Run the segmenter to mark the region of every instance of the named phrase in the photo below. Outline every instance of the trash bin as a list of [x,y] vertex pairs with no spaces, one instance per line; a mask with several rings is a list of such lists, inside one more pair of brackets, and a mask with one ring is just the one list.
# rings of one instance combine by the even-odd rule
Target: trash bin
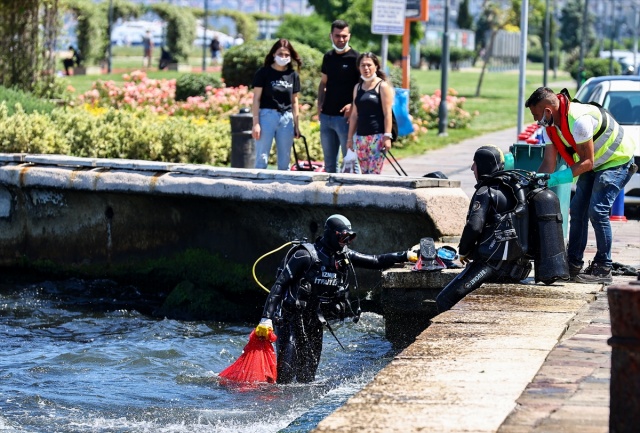
[[231,135],[231,167],[238,168],[254,168],[255,164],[255,142],[252,137],[253,118],[251,112],[246,108],[242,108],[239,114],[230,115]]
[[[514,158],[514,168],[530,171],[537,171],[542,162],[545,148],[545,144],[539,145],[534,145],[519,143],[515,143],[509,148]],[[550,188],[558,197],[559,201],[563,220],[562,223],[564,238],[567,239],[568,235],[569,209],[571,195],[572,183],[554,186]],[[569,167],[565,161],[558,155],[555,172]]]

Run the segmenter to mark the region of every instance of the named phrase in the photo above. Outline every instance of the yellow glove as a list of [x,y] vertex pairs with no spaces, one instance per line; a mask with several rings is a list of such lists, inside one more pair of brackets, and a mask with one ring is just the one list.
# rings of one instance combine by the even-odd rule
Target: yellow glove
[[268,332],[273,330],[272,320],[266,318],[262,318],[258,326],[256,327],[255,332],[256,335],[261,338],[267,338],[269,334],[270,333]]
[[407,260],[414,263],[418,261],[420,250],[420,245],[416,244],[407,251]]

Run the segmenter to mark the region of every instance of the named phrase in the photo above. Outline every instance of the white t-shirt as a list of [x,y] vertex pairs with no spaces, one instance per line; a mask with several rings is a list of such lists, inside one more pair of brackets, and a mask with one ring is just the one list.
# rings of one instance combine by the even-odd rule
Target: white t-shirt
[[576,144],[584,143],[588,141],[593,138],[596,126],[597,128],[598,121],[596,118],[590,115],[583,115],[576,119],[574,124],[574,128],[572,134]]
[[[592,115],[584,115],[575,120],[574,129],[572,135],[577,145],[578,144],[588,142],[593,137],[598,121]],[[542,143],[551,143],[551,141],[544,127],[542,130]],[[559,130],[561,129],[554,125]]]

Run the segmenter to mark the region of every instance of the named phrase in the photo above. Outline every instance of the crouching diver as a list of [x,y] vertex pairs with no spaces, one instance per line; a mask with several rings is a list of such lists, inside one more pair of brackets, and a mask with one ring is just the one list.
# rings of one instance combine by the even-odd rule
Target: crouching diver
[[325,222],[323,235],[313,243],[303,243],[294,247],[287,253],[265,304],[262,318],[255,331],[258,336],[266,336],[274,323],[277,337],[277,383],[290,383],[295,379],[301,383],[313,382],[319,364],[322,348],[323,324],[327,324],[326,319],[343,318],[350,316],[360,317],[359,305],[354,312],[349,299],[349,282],[354,266],[371,269],[385,269],[396,263],[406,262],[411,252],[406,251],[376,255],[366,255],[352,250],[347,246],[357,237],[348,219],[338,214],[329,217]]
[[494,179],[491,175],[503,170],[505,158],[503,152],[494,145],[481,146],[475,153],[471,169],[478,182],[475,186],[476,190],[471,200],[466,223],[458,246],[460,260],[467,267],[439,293],[436,299],[437,308],[440,313],[448,310],[463,298],[489,280],[499,282],[517,282],[526,278],[531,270],[530,260],[526,256],[528,213],[524,191],[511,184]]

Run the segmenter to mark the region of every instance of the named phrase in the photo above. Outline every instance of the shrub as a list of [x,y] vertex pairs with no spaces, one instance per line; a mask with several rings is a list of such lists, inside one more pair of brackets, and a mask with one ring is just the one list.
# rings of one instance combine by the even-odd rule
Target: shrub
[[[609,75],[610,63],[610,59],[592,58],[584,58],[584,80],[598,76]],[[579,60],[576,58],[569,61],[566,66],[566,70],[570,73],[573,78],[577,80],[579,72]],[[619,62],[615,61],[613,63],[613,75],[619,75],[621,72],[621,66]]]
[[121,88],[112,81],[103,81],[99,80],[93,84],[93,89],[79,96],[80,102],[85,103],[92,107],[110,107],[128,110],[145,110],[164,115],[197,116],[204,116],[208,117],[226,115],[237,111],[242,107],[250,106],[253,96],[245,85],[237,88],[229,87],[222,87],[216,88],[209,86],[205,87],[203,96],[186,97],[187,101],[176,101],[176,80],[154,79],[149,79],[143,71],[135,71],[130,74],[123,74],[125,83]]
[[[446,99],[447,105],[447,112],[448,128],[455,129],[462,129],[468,127],[473,117],[472,114],[463,109],[465,98],[457,96],[457,92],[453,89],[449,89]],[[438,127],[439,119],[439,108],[441,101],[441,90],[436,90],[433,95],[424,95],[420,98],[422,106],[421,107],[422,114],[415,120],[419,127],[425,127],[429,129],[434,129]]]
[[207,87],[219,88],[222,87],[222,82],[214,76],[207,74],[183,74],[176,80],[175,99],[177,101],[185,101],[188,97],[205,96]]
[[36,111],[42,113],[50,113],[55,108],[55,104],[49,102],[41,99],[29,93],[18,90],[8,89],[0,85],[0,101],[4,102],[7,115],[13,115],[16,111],[15,105],[20,104],[20,110],[26,113],[31,113]]
[[[273,39],[269,41],[252,41],[233,47],[225,52],[222,70],[222,77],[226,85],[234,87],[243,85],[248,87],[252,84],[255,73],[264,63],[264,59],[275,42]],[[303,64],[300,71],[301,89],[301,102],[312,103],[317,99],[317,90],[320,78],[320,70],[323,54],[319,51],[304,44],[292,43],[302,60]]]
[[52,153],[67,154],[69,149],[63,132],[58,129],[49,115],[36,112],[29,113],[25,112],[19,104],[17,104],[13,115],[9,116],[7,105],[3,101],[0,105],[0,151],[8,153]]
[[281,25],[276,32],[276,37],[288,39],[294,41],[294,45],[297,48],[298,43],[306,44],[310,47],[317,49],[323,53],[331,49],[330,31],[331,23],[315,13],[308,16],[303,16],[291,14],[286,14]]

